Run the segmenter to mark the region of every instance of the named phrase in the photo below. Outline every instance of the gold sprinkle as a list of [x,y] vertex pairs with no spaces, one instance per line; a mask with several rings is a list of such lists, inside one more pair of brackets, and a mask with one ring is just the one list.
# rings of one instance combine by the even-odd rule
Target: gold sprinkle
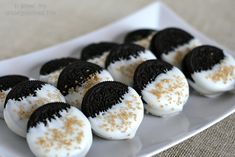
[[174,60],[174,64],[177,65],[178,65],[178,62],[179,64],[182,60],[184,56],[183,53],[179,52],[176,52],[176,54]]
[[74,125],[76,125],[80,127],[84,127],[82,126],[84,125],[82,121],[77,119],[78,118],[72,117],[71,118],[67,118],[65,124],[65,132],[66,134],[70,134],[73,133],[74,129],[73,128]]
[[20,105],[18,110],[15,110],[15,111],[18,115],[20,119],[20,120],[24,120],[29,118],[32,113],[37,109],[35,108],[39,108],[38,107],[37,105],[34,105],[28,110],[23,107],[23,105]]
[[[102,81],[102,79],[96,74],[92,74],[94,75],[90,75],[88,79],[83,85],[84,93],[81,94],[84,94],[92,87],[98,83]],[[80,90],[78,86],[75,88],[73,88],[73,87],[68,90],[69,93],[80,92]]]
[[222,66],[212,74],[208,75],[207,78],[208,78],[215,82],[223,81],[224,84],[226,84],[228,80],[233,79],[234,66],[230,65],[232,66]]
[[64,68],[61,69],[56,71],[51,74],[48,75],[48,82],[52,83],[56,83],[58,79],[60,74]]
[[192,47],[187,47],[184,49],[178,49],[175,53],[174,51],[175,54],[173,64],[175,65],[179,65],[182,61],[185,55],[195,47],[196,45]]
[[6,92],[2,91],[0,93],[0,98],[1,100],[5,100],[6,96]]
[[[38,138],[37,143],[38,144],[45,150],[50,149],[50,147],[53,147],[57,149],[64,148],[65,148],[68,150],[70,150],[70,146],[75,142],[79,144],[80,144],[82,140],[84,137],[84,132],[82,131],[79,132],[77,127],[81,128],[82,127],[84,126],[83,122],[75,117],[67,117],[65,121],[65,123],[64,128],[57,129],[57,128],[48,129],[48,130],[49,131],[45,132],[45,136],[41,137]],[[73,134],[77,134],[75,138],[77,140],[74,140],[70,138],[67,136],[65,135],[71,135]]]
[[28,109],[23,106],[27,106],[24,104],[20,104],[18,110],[14,110],[18,115],[21,120],[24,119],[28,119],[30,116],[36,109],[42,105],[46,104],[47,103],[52,101],[50,100],[58,101],[58,102],[62,101],[60,95],[59,97],[58,93],[49,93],[48,92],[47,97],[41,98],[34,100],[32,104],[31,103],[31,108]]
[[129,66],[125,65],[121,66],[116,69],[121,72],[124,76],[131,78],[133,78],[134,72],[140,63],[141,65],[141,63],[145,61],[143,60],[137,60],[139,61],[135,61],[135,63],[131,64],[127,65]]
[[[174,76],[174,79],[164,79],[160,81],[160,82],[155,85],[155,88],[150,90],[150,94],[151,93],[156,96],[156,97],[160,102],[160,98],[162,97],[164,97],[168,100],[169,104],[180,104],[181,100],[184,95],[183,91],[182,89],[187,85],[183,80],[185,79],[179,76]],[[177,97],[174,101],[172,96],[173,94]],[[163,108],[164,106],[162,105],[159,107]]]
[[121,132],[126,132],[131,126],[131,122],[132,120],[137,121],[137,115],[133,112],[131,111],[135,111],[137,108],[141,108],[138,104],[135,108],[133,104],[131,108],[129,108],[129,107],[127,103],[126,102],[126,106],[116,111],[117,112],[108,111],[103,115],[99,117],[101,118],[103,122],[100,126],[102,128],[104,128],[104,130],[109,131],[119,130]]
[[77,142],[80,143],[81,143],[82,140],[84,136],[84,133],[82,132],[80,132],[76,137]]

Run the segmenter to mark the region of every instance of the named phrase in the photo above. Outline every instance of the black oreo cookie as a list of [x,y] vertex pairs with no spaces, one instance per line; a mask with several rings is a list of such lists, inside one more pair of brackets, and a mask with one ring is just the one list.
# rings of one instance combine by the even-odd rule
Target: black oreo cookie
[[42,88],[42,86],[46,84],[47,83],[36,80],[31,80],[29,81],[25,81],[18,84],[12,88],[12,89],[7,96],[5,101],[4,108],[5,108],[7,101],[11,99],[19,101],[22,99],[20,98],[26,97],[31,95],[36,96],[36,90],[38,90]]
[[124,42],[127,43],[131,43],[147,38],[154,33],[158,32],[157,31],[152,29],[139,29],[132,31],[127,34],[124,39]]
[[64,110],[66,110],[70,108],[70,105],[65,103],[59,102],[55,102],[53,103],[49,103],[42,106],[36,109],[32,114],[29,119],[27,126],[27,133],[29,129],[33,127],[36,127],[38,123],[44,123],[45,127],[47,125],[48,121],[51,121],[53,119],[60,118],[61,116],[60,112]]
[[109,51],[114,47],[118,45],[117,43],[109,42],[102,42],[98,43],[94,43],[87,46],[82,49],[81,54],[81,59],[84,60],[92,59],[92,58],[101,56],[103,53]]
[[167,53],[173,50],[179,46],[183,45],[187,43],[192,39],[194,38],[194,37],[185,31],[181,29],[177,28],[167,28],[160,31],[155,34],[151,41],[150,48],[150,49],[157,57],[161,57],[162,54],[169,54]]
[[69,90],[69,89],[74,88],[77,86],[81,86],[86,80],[88,80],[91,75],[101,71],[104,69],[99,66],[95,64],[84,61],[78,61],[66,67],[61,73],[58,80],[57,87],[61,92],[63,95],[67,95]]
[[126,60],[131,59],[131,57],[137,57],[140,52],[144,52],[145,50],[146,49],[138,45],[134,44],[121,44],[121,45],[114,47],[111,51],[106,60],[105,67],[107,68],[110,64],[115,62],[116,61],[127,59]]
[[220,63],[225,57],[223,50],[220,49],[216,47],[208,45],[204,45],[195,48],[184,57],[182,64],[182,70],[186,77],[193,81],[192,77],[190,76],[195,72],[199,72],[207,70],[211,70],[215,65]]
[[8,75],[0,77],[0,91],[5,91],[11,88],[12,88],[19,83],[25,81],[29,80],[29,78],[25,76],[19,75]]
[[125,94],[128,92],[128,86],[119,82],[113,81],[107,81],[98,84],[94,86],[90,89],[88,90],[83,99],[81,107],[83,113],[88,117],[94,117],[101,112],[104,112],[111,108],[112,106],[117,104],[120,103],[123,96]]
[[74,62],[78,60],[79,59],[69,57],[67,58],[65,58],[55,59],[48,62],[43,65],[40,70],[40,75],[46,75],[61,69]]
[[154,81],[157,76],[161,74],[171,70],[174,67],[168,63],[165,62],[160,60],[147,60],[139,65],[136,70],[134,74],[134,82],[133,86],[139,94],[141,94],[141,90],[145,88],[149,82]]

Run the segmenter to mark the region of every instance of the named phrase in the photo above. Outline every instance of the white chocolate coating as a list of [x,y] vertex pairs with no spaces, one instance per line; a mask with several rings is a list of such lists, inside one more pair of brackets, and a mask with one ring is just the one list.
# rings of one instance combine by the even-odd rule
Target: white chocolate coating
[[5,100],[8,93],[10,92],[11,88],[10,89],[1,91],[0,94],[0,118],[4,118],[3,113]]
[[45,75],[40,75],[40,76],[39,80],[49,83],[55,86],[57,86],[57,83],[59,76],[63,69],[58,69],[60,70],[57,70],[49,74]]
[[87,61],[98,65],[104,68],[105,66],[105,62],[107,57],[110,52],[111,51],[106,51],[108,52],[104,52],[101,56],[92,58],[93,59],[88,59]]
[[167,116],[178,112],[182,110],[184,105],[187,101],[189,96],[189,87],[187,81],[187,80],[183,74],[178,68],[174,67],[173,68],[173,69],[157,76],[155,80],[148,84],[141,92],[143,99],[147,104],[145,105],[145,109],[150,113],[153,115],[160,116]]
[[81,106],[82,100],[86,92],[92,87],[97,84],[101,82],[108,81],[113,81],[113,79],[109,72],[106,70],[102,70],[99,74],[97,71],[97,73],[93,75],[80,87],[78,86],[74,89],[70,89],[68,93],[65,97],[66,101],[71,105],[78,107],[80,110]]
[[133,84],[133,76],[135,71],[138,66],[138,65],[147,60],[156,59],[156,58],[152,52],[148,50],[143,51],[145,52],[139,52],[139,55],[136,57],[131,56],[130,59],[127,60],[125,59],[120,60],[110,64],[107,68],[113,77],[115,81],[118,81],[130,86]]
[[181,68],[181,63],[185,55],[194,48],[200,45],[201,45],[200,41],[196,39],[193,39],[191,40],[187,43],[178,47],[177,47],[172,51],[168,52],[168,54],[162,54],[161,58],[165,61],[179,68]]
[[12,99],[8,100],[5,108],[4,109],[4,119],[9,129],[11,130],[18,135],[24,137],[26,136],[26,128],[28,120],[34,110],[43,105],[50,102],[65,102],[65,100],[63,96],[58,89],[53,86],[49,84],[46,84],[42,86],[42,88],[37,90],[36,92],[36,96],[31,95],[33,96],[22,97],[20,101]]
[[84,157],[88,152],[91,146],[92,142],[92,135],[91,128],[90,124],[88,120],[83,114],[83,113],[76,108],[71,106],[68,110],[62,110],[60,113],[61,117],[56,117],[56,119],[48,120],[46,127],[43,122],[38,123],[36,127],[31,127],[28,132],[26,137],[28,145],[33,153],[38,157]]
[[191,76],[194,81],[193,83],[190,79],[189,82],[190,86],[191,86],[197,91],[201,94],[210,97],[214,97],[221,94],[226,91],[228,91],[234,89],[235,83],[235,61],[232,56],[228,55],[226,55],[226,57],[222,60],[220,64],[216,64],[211,70],[209,70],[198,72],[194,72]]
[[93,118],[92,117],[88,117],[89,120],[91,124],[92,129],[94,133],[101,137],[108,139],[118,140],[123,139],[130,139],[134,137],[139,126],[143,119],[144,113],[144,109],[142,101],[140,97],[137,93],[133,88],[129,87],[128,92],[124,94],[123,98],[120,103],[116,104],[109,109],[105,112],[100,113]]

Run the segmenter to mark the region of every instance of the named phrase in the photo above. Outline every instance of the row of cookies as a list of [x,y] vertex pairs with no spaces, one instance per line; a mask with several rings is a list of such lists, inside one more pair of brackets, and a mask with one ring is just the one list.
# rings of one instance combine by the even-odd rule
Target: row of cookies
[[[30,80],[26,78],[19,81],[12,86],[6,97],[4,105],[4,119],[9,129],[18,135],[25,137],[32,152],[37,156],[78,156],[85,156],[89,149],[92,143],[91,127],[96,134],[107,139],[126,139],[133,138],[143,118],[143,107],[142,100],[134,89],[118,82],[113,81],[111,75],[104,69],[94,64],[87,62],[78,60],[67,66],[61,73],[59,78],[63,79],[61,87],[65,89],[60,91],[51,84],[36,80]],[[84,98],[82,112],[77,109],[81,107],[80,97],[84,96],[85,92],[95,84],[97,84]],[[83,84],[85,86],[80,86],[79,90],[73,89],[72,94],[68,97],[64,97],[61,93],[65,95],[71,90],[69,87],[76,87]],[[5,77],[8,82],[24,76],[10,75]],[[73,100],[74,106],[65,103],[66,100],[71,101],[70,97]],[[103,90],[103,97],[100,97],[100,90]],[[94,99],[94,93],[98,96]],[[97,90],[98,88],[99,92],[92,92]],[[113,97],[109,97],[111,92]],[[97,105],[100,108],[97,110]],[[101,102],[98,104],[97,100]],[[99,84],[96,83],[103,82]]]
[[188,82],[194,89],[207,96],[216,95],[234,88],[234,60],[231,56],[220,49],[213,46],[205,45],[199,46],[200,42],[187,32],[178,28],[169,28],[159,31],[150,29],[138,30],[128,33],[124,40],[125,44],[120,44],[109,42],[94,43],[87,46],[82,50],[80,59],[70,58],[63,58],[50,61],[43,65],[40,71],[40,81],[30,80],[26,77],[22,76],[7,76],[0,78],[1,97],[4,105],[4,118],[9,128],[17,134],[21,136],[26,136],[29,146],[36,156],[43,156],[46,154],[52,156],[56,154],[79,155],[84,156],[88,151],[92,142],[92,138],[91,129],[98,136],[108,139],[128,139],[134,137],[144,115],[144,108],[153,115],[162,116],[166,116],[181,111],[189,96],[189,89]]

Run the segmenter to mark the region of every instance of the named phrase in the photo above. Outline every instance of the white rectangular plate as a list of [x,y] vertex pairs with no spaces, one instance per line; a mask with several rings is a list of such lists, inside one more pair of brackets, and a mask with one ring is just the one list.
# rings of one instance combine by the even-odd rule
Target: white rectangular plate
[[[94,136],[94,142],[87,156],[90,157],[106,157],[145,156],[149,156],[160,152],[178,143],[183,141],[207,128],[231,114],[235,111],[235,98],[232,93],[227,93],[219,97],[211,99],[207,98],[191,93],[190,98],[183,110],[180,114],[166,118],[160,118],[148,115],[145,115],[144,119],[134,139],[130,140],[116,141],[107,141]],[[171,26],[176,26],[185,29],[201,40],[203,43],[208,44],[219,45],[206,37],[194,29],[186,23],[166,6],[159,1],[148,6],[134,14],[96,31],[83,36],[61,44],[26,55],[6,60],[0,62],[0,76],[7,74],[24,74],[36,78],[38,78],[39,69],[42,64],[51,59],[66,56],[79,56],[79,53],[82,47],[92,42],[103,41],[113,41],[122,42],[125,33],[131,30],[139,28],[151,28],[160,29]],[[29,157],[33,156],[29,149],[25,140],[11,132],[6,126],[3,120],[0,120],[0,157]],[[222,48],[230,53],[228,49]]]

